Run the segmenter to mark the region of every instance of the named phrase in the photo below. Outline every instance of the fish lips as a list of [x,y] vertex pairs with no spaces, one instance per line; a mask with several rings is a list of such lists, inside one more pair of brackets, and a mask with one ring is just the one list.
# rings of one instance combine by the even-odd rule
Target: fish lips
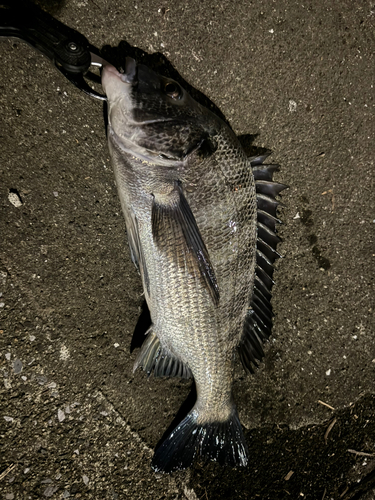
[[109,64],[105,65],[103,68],[101,77],[103,90],[110,99],[121,92],[128,92],[133,87],[140,85],[142,86],[142,91],[152,91],[159,90],[161,86],[161,81],[159,75],[145,65],[138,65],[134,58],[127,57],[125,63],[125,71],[123,72],[118,71],[113,65]]

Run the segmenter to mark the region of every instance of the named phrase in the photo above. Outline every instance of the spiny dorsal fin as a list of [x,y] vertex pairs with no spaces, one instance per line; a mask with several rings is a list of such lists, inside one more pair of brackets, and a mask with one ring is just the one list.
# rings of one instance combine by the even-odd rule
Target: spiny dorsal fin
[[161,347],[159,339],[150,326],[150,328],[146,333],[147,337],[144,341],[134,364],[133,371],[134,372],[141,366],[149,376],[153,370],[155,377],[174,377],[189,378],[192,376],[190,368],[186,366],[183,362]]
[[262,194],[267,195],[274,198],[276,196],[283,190],[287,187],[286,185],[266,180],[256,180],[256,192]]
[[152,208],[152,232],[155,243],[161,248],[164,242],[168,240],[173,235],[175,241],[182,239],[186,261],[193,269],[196,268],[202,277],[215,305],[219,303],[219,290],[214,270],[206,247],[201,235],[193,214],[179,184],[175,183],[175,188],[171,195],[169,200],[161,202],[154,196]]
[[273,217],[276,218],[277,207],[281,204],[280,202],[276,200],[273,196],[269,196],[261,193],[257,193],[257,206],[258,210],[261,210],[268,213],[269,214]]
[[263,165],[263,161],[270,155],[266,154],[256,157],[249,158],[255,181],[257,196],[258,217],[257,226],[258,234],[257,238],[256,263],[254,286],[249,312],[245,319],[242,337],[239,346],[240,359],[246,371],[252,373],[264,355],[262,345],[269,337],[271,333],[273,315],[271,301],[271,290],[274,283],[273,278],[274,261],[281,255],[276,251],[277,244],[282,240],[276,233],[276,224],[282,222],[276,217],[277,207],[281,204],[275,198],[287,186],[273,181],[273,173],[279,170],[279,165]]
[[264,180],[265,181],[272,181],[273,176],[274,172],[278,171],[279,169],[279,165],[274,164],[270,165],[266,165],[258,164],[257,165],[252,167],[253,174],[256,181]]
[[258,208],[257,212],[258,224],[258,228],[260,224],[262,224],[270,229],[274,232],[276,231],[276,224],[280,224],[281,222],[278,218],[274,217],[270,214],[269,213]]
[[266,158],[271,155],[271,151],[270,151],[260,155],[256,156],[248,157],[248,160],[251,166],[254,167],[260,165],[262,165]]

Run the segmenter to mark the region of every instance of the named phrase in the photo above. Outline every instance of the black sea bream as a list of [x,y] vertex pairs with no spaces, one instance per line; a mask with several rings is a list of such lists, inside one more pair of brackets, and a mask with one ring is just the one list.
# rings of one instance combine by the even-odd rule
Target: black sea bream
[[197,399],[195,406],[156,451],[152,465],[154,470],[166,472],[189,467],[196,455],[232,466],[247,466],[248,450],[232,395],[233,370],[237,351],[246,370],[250,371],[263,356],[262,342],[269,337],[272,325],[271,294],[273,264],[277,255],[275,248],[279,239],[275,233],[277,203],[274,198],[285,186],[272,182],[272,175],[277,166],[262,164],[266,156],[248,159],[235,134],[221,119],[199,104],[175,81],[159,75],[128,57],[125,73],[120,73],[112,65],[104,66],[102,83],[108,99],[108,136],[109,148],[125,220],[132,259],[139,270],[152,321],[152,325],[137,358],[134,369],[141,367],[149,374],[153,371],[156,376],[193,377],[196,385]]

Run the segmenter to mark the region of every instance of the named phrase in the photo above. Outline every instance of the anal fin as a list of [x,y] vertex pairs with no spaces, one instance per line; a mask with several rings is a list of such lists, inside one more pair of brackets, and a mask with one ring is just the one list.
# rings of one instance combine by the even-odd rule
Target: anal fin
[[159,339],[153,331],[151,326],[147,333],[147,336],[143,344],[134,364],[133,371],[134,372],[141,366],[149,376],[153,371],[155,377],[178,377],[187,379],[192,377],[191,369],[180,360],[165,349],[161,347]]

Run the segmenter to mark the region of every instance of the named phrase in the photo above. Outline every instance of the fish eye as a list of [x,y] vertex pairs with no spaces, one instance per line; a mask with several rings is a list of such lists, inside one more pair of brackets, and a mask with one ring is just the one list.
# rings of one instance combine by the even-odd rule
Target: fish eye
[[177,84],[173,82],[167,82],[165,85],[164,90],[166,94],[167,95],[172,98],[177,99],[181,97],[182,95],[182,91],[178,84]]

